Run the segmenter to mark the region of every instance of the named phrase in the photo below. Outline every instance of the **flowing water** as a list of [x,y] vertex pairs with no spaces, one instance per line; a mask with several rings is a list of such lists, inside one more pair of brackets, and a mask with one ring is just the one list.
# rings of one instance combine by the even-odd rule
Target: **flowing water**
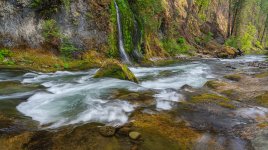
[[118,6],[116,2],[117,1],[114,1],[115,9],[116,7],[117,21],[118,37],[118,41],[120,54],[123,62],[128,63],[126,64],[131,64],[131,62],[128,56],[128,55],[125,50],[124,45],[123,37],[122,28],[120,15],[120,11]]
[[[184,101],[185,96],[180,90],[181,86],[188,85],[198,88],[203,86],[209,80],[221,77],[226,74],[231,73],[234,69],[227,67],[230,65],[234,66],[238,70],[242,70],[245,72],[254,73],[254,69],[244,63],[267,60],[264,56],[244,56],[234,60],[212,59],[196,60],[159,67],[131,67],[130,69],[136,76],[140,80],[139,84],[128,81],[110,78],[95,79],[93,76],[97,69],[93,69],[86,71],[73,72],[65,71],[60,71],[53,73],[27,72],[16,70],[1,70],[0,75],[0,88],[2,83],[12,83],[8,93],[4,93],[5,89],[0,91],[0,101],[16,99],[23,99],[16,108],[19,112],[37,122],[43,127],[50,128],[57,128],[65,125],[81,123],[96,122],[114,125],[118,125],[126,123],[130,115],[138,106],[123,99],[118,100],[110,98],[113,93],[118,90],[124,90],[136,92],[149,91],[153,91],[155,104],[153,109],[156,111],[162,111],[174,109],[179,105],[179,102]],[[256,115],[260,115],[267,116],[268,110],[264,108],[253,108],[246,108],[236,111],[237,115],[250,118]],[[233,124],[237,124],[236,120],[226,120],[222,119],[222,124],[228,126]],[[190,114],[193,118],[202,119],[198,114]],[[201,143],[207,139],[206,135],[200,139]],[[15,82],[17,87],[11,87]],[[236,142],[235,138],[232,142]],[[24,90],[17,90],[19,88]]]

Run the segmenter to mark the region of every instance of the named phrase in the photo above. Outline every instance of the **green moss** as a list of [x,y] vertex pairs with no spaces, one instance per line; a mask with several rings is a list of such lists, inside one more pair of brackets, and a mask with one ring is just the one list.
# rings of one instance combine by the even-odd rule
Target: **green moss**
[[138,79],[135,76],[128,68],[126,65],[122,64],[115,60],[111,59],[111,60],[106,61],[102,66],[97,72],[94,76],[96,78],[108,77],[115,78],[119,79],[132,81],[138,83]]
[[268,72],[264,72],[266,73],[261,73],[254,76],[258,78],[263,78],[268,77]]
[[236,95],[238,93],[233,89],[228,89],[230,90],[226,90],[222,92],[221,93],[229,97],[232,97]]
[[210,81],[209,81],[204,85],[206,86],[213,89],[216,89],[222,86],[225,86],[226,84],[222,82],[214,80]]
[[4,49],[0,49],[0,64],[8,65],[12,65],[15,63],[11,60],[10,59],[12,55],[12,53],[9,49],[3,48]]
[[142,135],[144,139],[144,141],[141,146],[142,149],[153,149],[157,150],[164,149],[192,149],[193,147],[193,143],[197,140],[199,136],[198,132],[190,128],[185,125],[185,122],[181,122],[177,121],[171,115],[162,113],[158,114],[146,114],[138,113],[133,117],[134,123],[133,121],[134,125]]
[[119,8],[121,20],[120,20],[122,27],[124,41],[124,45],[125,49],[128,53],[131,53],[134,48],[133,40],[132,37],[134,37],[135,28],[134,27],[135,18],[134,15],[131,10],[129,4],[127,0],[116,0]]
[[117,37],[118,33],[117,28],[117,20],[116,9],[114,3],[114,1],[111,1],[110,8],[110,32],[108,38],[109,49],[108,50],[106,53],[107,56],[111,58],[115,58],[119,57],[118,43],[118,39]]
[[235,81],[240,81],[242,79],[241,75],[237,74],[231,74],[233,75],[228,75],[224,76],[224,78]]
[[177,40],[173,39],[166,39],[162,41],[163,45],[163,46],[168,53],[172,55],[181,54],[187,54],[189,49],[190,49],[190,47],[186,42],[186,40],[182,37],[178,38]]
[[268,92],[265,93],[257,97],[256,98],[256,102],[261,105],[267,107],[268,107]]
[[220,106],[227,108],[234,109],[235,107],[234,105],[230,103],[231,101],[231,100],[225,97],[214,94],[206,93],[196,96],[191,97],[190,102],[195,103],[214,103]]
[[268,122],[264,122],[257,125],[259,126],[257,127],[264,128],[268,127]]

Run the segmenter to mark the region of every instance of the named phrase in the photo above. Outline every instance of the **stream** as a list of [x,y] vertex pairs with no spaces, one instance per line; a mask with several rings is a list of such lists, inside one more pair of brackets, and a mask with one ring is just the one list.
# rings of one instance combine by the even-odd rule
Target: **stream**
[[[234,70],[250,74],[254,74],[260,70],[247,65],[251,63],[266,61],[266,57],[261,55],[251,55],[237,58],[238,59],[209,59],[191,60],[166,66],[156,67],[130,67],[131,71],[136,75],[140,82],[139,84],[127,81],[109,78],[95,79],[93,76],[97,69],[76,72],[60,71],[53,73],[48,73],[32,72],[20,70],[12,70],[2,69],[0,73],[0,104],[1,102],[0,110],[16,115],[29,118],[37,123],[40,128],[48,128],[53,129],[68,125],[82,123],[97,122],[115,126],[127,123],[130,115],[139,107],[139,104],[135,104],[123,99],[112,99],[110,95],[119,90],[124,90],[132,92],[152,91],[155,103],[149,109],[157,112],[166,111],[177,109],[181,102],[185,101],[185,96],[181,89],[184,85],[188,85],[194,88],[201,88],[208,80],[217,79],[221,79],[224,75],[232,73]],[[265,107],[257,110],[251,109],[237,110],[237,114],[241,116],[251,117],[258,113],[268,117],[268,111]],[[227,128],[233,124],[248,123],[244,120],[228,120],[223,118],[222,126]],[[234,149],[244,149],[244,142],[234,138],[232,144],[236,145]],[[198,120],[202,115],[192,113],[188,119],[189,114],[185,114],[185,118],[189,120],[193,119]],[[199,143],[204,142],[215,135],[204,134]],[[208,149],[201,144],[200,149]],[[217,136],[218,140],[222,140],[223,137]],[[209,122],[210,120],[203,119]]]

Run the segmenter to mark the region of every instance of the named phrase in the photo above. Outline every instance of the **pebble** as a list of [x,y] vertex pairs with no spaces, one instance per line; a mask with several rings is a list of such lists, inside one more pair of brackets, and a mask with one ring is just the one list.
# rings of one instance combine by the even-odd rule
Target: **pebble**
[[133,131],[129,133],[129,137],[134,140],[136,140],[140,138],[141,136],[142,135],[138,132]]

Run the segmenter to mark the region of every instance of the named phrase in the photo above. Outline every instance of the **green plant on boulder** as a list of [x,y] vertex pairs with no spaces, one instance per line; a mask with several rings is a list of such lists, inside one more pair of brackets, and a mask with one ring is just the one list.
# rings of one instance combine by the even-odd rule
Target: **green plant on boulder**
[[122,64],[116,60],[112,59],[108,60],[107,60],[97,72],[94,76],[94,78],[98,78],[107,77],[115,78],[123,80],[127,80],[138,83],[138,79],[135,76],[128,68],[126,65]]

